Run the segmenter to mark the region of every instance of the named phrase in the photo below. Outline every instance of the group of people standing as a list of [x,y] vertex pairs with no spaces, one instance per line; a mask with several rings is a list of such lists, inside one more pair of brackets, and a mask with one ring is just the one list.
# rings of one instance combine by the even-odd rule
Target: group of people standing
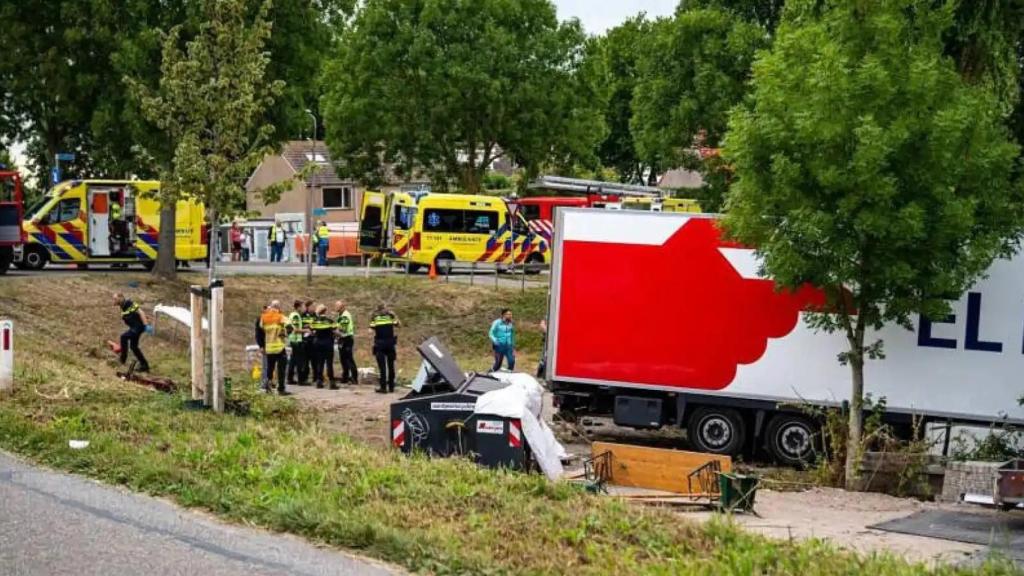
[[[278,394],[287,395],[286,384],[305,386],[312,384],[319,388],[338,389],[338,384],[358,384],[358,369],[354,358],[355,336],[355,320],[343,301],[336,301],[330,314],[326,304],[318,304],[311,300],[296,300],[287,318],[282,311],[280,302],[275,300],[264,309],[256,324],[256,341],[265,355],[263,388],[267,393],[276,377]],[[373,352],[378,364],[379,384],[377,393],[393,392],[395,387],[395,362],[397,355],[397,338],[396,329],[400,324],[396,315],[383,306],[379,306],[372,316],[369,329],[374,335]],[[335,349],[337,349],[341,368],[341,378],[335,378],[334,363]]]

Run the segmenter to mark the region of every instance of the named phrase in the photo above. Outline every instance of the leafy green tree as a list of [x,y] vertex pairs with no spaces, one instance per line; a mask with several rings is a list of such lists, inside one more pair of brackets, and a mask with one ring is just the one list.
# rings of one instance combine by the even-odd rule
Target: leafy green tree
[[[266,0],[254,16],[250,16],[246,0],[219,0],[203,3],[201,23],[194,36],[186,41],[182,38],[183,26],[174,27],[163,42],[161,72],[158,90],[153,90],[133,79],[126,78],[147,119],[159,128],[173,151],[172,161],[161,172],[161,247],[174,245],[174,204],[186,194],[204,202],[208,210],[212,231],[211,246],[215,246],[218,216],[232,213],[245,199],[245,180],[264,156],[272,151],[273,126],[265,122],[266,114],[284,88],[282,80],[267,81],[267,72],[270,59],[265,47],[271,35],[270,0]],[[162,275],[173,276],[175,267],[174,250],[161,249],[157,270]],[[264,191],[268,201],[273,202],[280,189]],[[209,277],[216,277],[212,265]]]
[[725,10],[748,22],[754,23],[764,29],[768,35],[773,35],[782,17],[785,0],[682,0],[677,8],[677,13],[682,13],[691,10],[703,8],[709,8]]
[[1008,135],[1000,102],[988,85],[965,83],[952,59],[943,55],[943,35],[952,26],[952,7],[927,0],[826,0],[791,0],[771,50],[761,54],[754,65],[752,95],[733,113],[724,148],[736,171],[728,202],[727,228],[734,237],[759,249],[766,271],[784,288],[793,289],[810,282],[827,293],[828,307],[809,316],[811,327],[844,334],[850,346],[840,359],[851,367],[849,438],[846,473],[848,487],[856,484],[861,444],[865,360],[883,358],[882,341],[869,341],[872,332],[893,321],[911,329],[914,315],[941,316],[948,311],[947,297],[964,291],[981,276],[994,259],[1012,254],[1024,229],[1024,195],[1012,176],[1019,149]]
[[577,21],[560,24],[550,0],[478,0],[368,0],[344,32],[337,53],[328,66],[325,78],[327,89],[323,102],[328,143],[341,173],[369,183],[381,182],[389,165],[401,176],[421,169],[442,188],[454,183],[468,192],[478,192],[489,165],[498,157],[509,156],[532,172],[544,161],[596,163],[594,149],[604,134],[597,88],[589,76],[582,74],[585,37]]
[[[718,8],[681,9],[673,18],[657,21],[643,48],[638,65],[639,80],[634,91],[632,129],[639,157],[649,164],[665,168],[682,166],[693,169],[704,169],[702,157],[694,152],[697,147],[718,147],[726,128],[729,110],[743,98],[755,52],[769,43],[767,33],[760,25],[739,18],[730,11]],[[710,190],[700,199],[706,210],[717,210],[721,202],[722,190]]]
[[605,111],[605,120],[608,130],[607,136],[599,146],[598,153],[602,165],[615,168],[624,182],[646,183],[657,175],[658,167],[641,159],[637,151],[630,125],[633,115],[633,99],[638,79],[637,65],[641,47],[652,31],[652,24],[642,14],[608,31],[606,35],[597,39],[589,57],[599,59],[601,79],[607,100]]

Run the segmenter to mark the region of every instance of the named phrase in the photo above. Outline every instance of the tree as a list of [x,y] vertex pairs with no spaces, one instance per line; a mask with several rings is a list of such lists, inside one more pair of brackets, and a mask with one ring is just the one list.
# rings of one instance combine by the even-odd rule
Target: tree
[[[159,127],[174,153],[170,165],[161,170],[161,247],[174,245],[174,204],[186,195],[205,202],[211,226],[211,251],[215,247],[218,216],[232,213],[245,198],[244,182],[262,158],[273,150],[269,145],[274,127],[264,122],[266,113],[283,90],[283,80],[268,81],[266,77],[269,61],[265,47],[271,34],[271,24],[267,17],[272,4],[266,0],[251,18],[245,0],[219,0],[203,3],[201,21],[194,36],[182,44],[182,26],[174,27],[163,42],[161,72],[158,90],[153,90],[134,79],[126,78],[147,119]],[[173,276],[175,267],[174,250],[161,249],[157,267],[164,275]],[[268,201],[273,202],[280,189],[264,191]],[[209,278],[216,276],[212,265]]]
[[[729,110],[743,98],[755,52],[768,44],[768,35],[761,26],[738,17],[729,11],[718,8],[680,9],[674,18],[656,21],[638,62],[639,80],[634,91],[632,130],[639,156],[647,163],[665,168],[683,166],[693,169],[704,169],[703,158],[693,150],[698,147],[717,147],[725,132]],[[713,189],[700,200],[705,209],[715,211],[721,203],[722,189]]]
[[633,115],[632,103],[638,79],[637,65],[642,44],[651,33],[652,24],[642,14],[610,30],[595,42],[590,57],[600,60],[601,81],[607,100],[605,108],[605,120],[608,130],[607,136],[597,150],[602,165],[615,168],[623,182],[646,183],[657,174],[658,167],[644,161],[638,154],[630,126]]
[[604,134],[595,86],[582,73],[584,36],[577,21],[559,24],[550,0],[478,0],[368,0],[345,32],[336,55],[328,65],[324,81],[328,88],[323,101],[328,144],[342,174],[370,183],[380,183],[392,165],[399,177],[423,170],[442,188],[455,183],[467,192],[479,192],[483,177],[493,160],[508,155],[532,171],[546,160],[596,164],[595,147]]
[[883,343],[867,339],[887,322],[911,328],[914,315],[943,316],[948,312],[947,297],[960,294],[981,276],[993,260],[1015,252],[1024,226],[1024,194],[1012,175],[1019,150],[1007,134],[1001,105],[989,86],[965,83],[952,59],[943,55],[943,36],[952,23],[950,6],[927,0],[827,1],[791,0],[771,50],[761,54],[753,67],[752,95],[732,113],[724,151],[736,170],[728,201],[727,229],[734,238],[757,247],[765,269],[784,289],[795,289],[809,282],[824,289],[829,304],[808,317],[810,325],[821,330],[844,333],[849,346],[840,359],[852,369],[846,479],[848,487],[856,486],[862,430],[865,361],[884,357]]

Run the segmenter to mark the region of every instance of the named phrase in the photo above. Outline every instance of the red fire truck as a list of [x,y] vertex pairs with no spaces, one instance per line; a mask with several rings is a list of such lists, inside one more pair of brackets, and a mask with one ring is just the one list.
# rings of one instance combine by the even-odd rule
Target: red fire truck
[[[844,335],[813,332],[802,318],[825,301],[821,291],[809,287],[795,293],[779,291],[770,279],[759,276],[760,262],[753,250],[722,240],[715,217],[692,214],[565,209],[557,211],[545,373],[560,411],[568,415],[609,415],[620,425],[637,428],[684,427],[691,445],[698,450],[723,454],[751,453],[764,447],[777,461],[795,465],[813,459],[819,421],[808,416],[807,406],[837,407],[849,398],[850,374],[836,359],[847,347]],[[995,261],[986,276],[951,306],[953,312],[943,320],[916,317],[913,330],[891,325],[868,337],[868,341],[884,340],[886,358],[866,365],[866,393],[887,403],[883,418],[907,434],[915,417],[936,432],[948,425],[1024,424],[1020,377],[1024,369],[1024,302],[1020,297],[1024,257]]]
[[23,210],[23,192],[21,178],[17,172],[0,170],[0,275],[6,274],[15,257],[15,249],[24,243],[24,234],[22,228]]

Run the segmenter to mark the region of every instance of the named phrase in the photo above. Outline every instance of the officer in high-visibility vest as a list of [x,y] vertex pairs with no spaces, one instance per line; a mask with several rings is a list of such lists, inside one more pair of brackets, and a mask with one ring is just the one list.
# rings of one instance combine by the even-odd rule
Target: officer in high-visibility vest
[[313,337],[314,335],[310,327],[317,316],[315,312],[316,307],[315,302],[308,298],[304,303],[304,309],[302,316],[304,331],[303,341],[305,350],[305,374],[311,374],[313,366]]
[[146,330],[148,322],[145,315],[140,306],[120,293],[116,293],[113,300],[120,310],[121,317],[128,329],[121,335],[120,340],[119,360],[121,364],[126,364],[129,348],[134,355],[138,363],[134,372],[148,372],[150,368],[146,359],[139,345],[139,339]]
[[304,315],[306,310],[304,302],[297,299],[293,304],[293,310],[288,318],[288,342],[291,349],[291,355],[288,366],[287,379],[289,384],[305,386],[309,384],[309,362],[305,338],[307,331],[304,321]]
[[327,253],[329,242],[329,229],[324,221],[320,221],[315,236],[318,255],[318,266],[327,266]]
[[393,392],[395,387],[395,368],[397,340],[396,329],[401,324],[396,316],[384,306],[380,304],[371,319],[370,328],[374,335],[374,343],[373,352],[377,362],[380,384],[376,392],[381,393]]
[[108,225],[110,250],[111,254],[117,254],[123,251],[123,212],[120,203],[116,200],[112,200],[110,205]]
[[338,338],[339,358],[341,366],[341,384],[358,384],[358,372],[354,357],[354,339],[355,327],[352,315],[343,301],[336,301],[335,306],[336,322],[338,329]]
[[287,235],[285,229],[279,223],[275,222],[270,229],[268,237],[271,252],[270,257],[270,262],[281,262],[283,259],[283,253]]
[[336,324],[327,314],[327,307],[321,303],[316,310],[316,316],[309,327],[313,333],[312,349],[314,380],[317,388],[324,388],[325,379],[331,390],[339,389],[334,381],[333,358],[333,351],[336,333]]
[[260,326],[264,334],[264,347],[266,371],[264,377],[264,390],[269,393],[271,384],[276,375],[277,385],[277,390],[280,395],[288,395],[285,386],[286,356],[286,320],[280,310],[280,303],[275,299],[260,316]]

